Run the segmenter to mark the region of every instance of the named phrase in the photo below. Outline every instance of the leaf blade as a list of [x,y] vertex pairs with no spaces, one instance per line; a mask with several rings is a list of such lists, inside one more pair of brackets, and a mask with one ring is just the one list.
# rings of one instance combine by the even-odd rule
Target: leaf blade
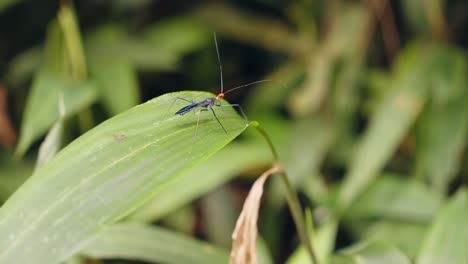
[[97,94],[93,83],[88,81],[74,81],[61,77],[46,70],[41,70],[36,76],[26,106],[23,120],[21,125],[20,138],[15,154],[20,157],[26,152],[30,145],[48,130],[58,119],[60,115],[59,113],[58,100],[60,94],[63,94],[64,102],[66,109],[65,118],[75,114],[92,103],[97,99]]
[[190,115],[182,116],[167,115],[168,106],[179,96],[200,100],[213,94],[194,92],[180,92],[161,96],[129,110],[108,120],[79,138],[60,152],[25,183],[5,204],[0,210],[0,246],[3,250],[0,254],[0,262],[27,263],[31,258],[37,263],[52,263],[61,261],[77,252],[90,236],[128,214],[149,199],[169,183],[220,149],[245,129],[245,121],[232,109],[226,109],[220,119],[229,134],[224,133],[212,116],[202,113],[198,130],[200,137],[194,140],[196,118]]
[[468,243],[468,227],[466,220],[468,217],[468,212],[466,209],[468,206],[468,193],[466,188],[460,188],[453,198],[446,204],[439,214],[435,217],[434,221],[421,245],[421,249],[415,263],[420,264],[443,263],[465,263],[468,259],[468,254],[466,250],[466,246]]

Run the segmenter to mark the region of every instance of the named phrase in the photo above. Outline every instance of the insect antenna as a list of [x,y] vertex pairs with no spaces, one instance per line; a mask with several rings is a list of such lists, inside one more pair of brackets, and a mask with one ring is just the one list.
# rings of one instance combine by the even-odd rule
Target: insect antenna
[[226,93],[245,87],[259,83],[270,81],[270,80],[267,79],[253,82],[230,89],[228,91],[224,92],[223,77],[222,66],[219,51],[217,40],[216,32],[213,32],[213,34],[215,45],[217,56],[219,66],[220,70],[220,85],[221,91],[217,96],[216,98],[218,99],[222,99]]
[[213,33],[215,45],[217,56],[219,66],[220,70],[220,82],[221,92],[222,94],[224,90],[223,85],[223,79],[222,66],[220,58],[218,46],[217,41],[216,33],[215,32]]
[[266,79],[262,80],[261,80],[253,82],[239,86],[233,88],[228,90],[229,91],[227,91],[222,94],[226,94],[232,91],[245,87],[250,86],[255,84],[260,83],[271,81],[272,80]]

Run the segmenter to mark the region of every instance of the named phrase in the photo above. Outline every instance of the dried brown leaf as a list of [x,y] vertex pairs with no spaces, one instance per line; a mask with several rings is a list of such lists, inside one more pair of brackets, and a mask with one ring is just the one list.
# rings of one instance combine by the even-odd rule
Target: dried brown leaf
[[237,221],[235,229],[232,236],[233,242],[230,259],[230,264],[257,264],[258,260],[256,252],[257,222],[260,203],[263,191],[263,187],[266,180],[271,174],[284,172],[283,166],[274,166],[262,174],[254,183],[246,199],[241,213]]

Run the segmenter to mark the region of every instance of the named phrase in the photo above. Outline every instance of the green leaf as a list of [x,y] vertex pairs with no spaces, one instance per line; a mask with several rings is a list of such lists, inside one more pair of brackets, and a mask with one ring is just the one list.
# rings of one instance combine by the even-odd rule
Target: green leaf
[[211,43],[210,33],[201,25],[189,17],[179,17],[161,21],[145,29],[141,36],[133,36],[122,30],[123,26],[116,24],[111,24],[100,27],[98,29],[87,35],[85,41],[87,54],[89,58],[100,61],[118,58],[123,59],[132,63],[139,69],[148,70],[173,70],[183,55],[198,49]]
[[63,94],[65,110],[65,118],[75,114],[95,101],[97,97],[96,89],[93,83],[86,81],[74,81],[60,77],[45,70],[41,70],[35,77],[26,105],[20,133],[20,139],[15,154],[20,157],[26,152],[30,145],[47,131],[59,118],[59,111],[58,102],[59,94]]
[[201,23],[194,19],[189,17],[179,16],[181,17],[174,17],[155,24],[145,30],[143,39],[149,44],[151,44],[161,51],[179,56],[200,48],[210,43],[212,43],[211,32],[207,31],[206,27]]
[[32,174],[34,166],[34,161],[28,158],[21,160],[13,159],[10,153],[7,152],[0,148],[0,200],[2,203]]
[[37,47],[33,47],[17,55],[10,61],[7,73],[4,76],[8,82],[12,84],[12,88],[19,89],[17,88],[22,86],[25,82],[30,79],[34,72],[39,66],[43,55],[41,49]]
[[355,203],[347,210],[346,218],[351,219],[381,217],[392,219],[397,219],[403,221],[414,221],[428,223],[436,213],[443,200],[443,196],[436,193],[419,181],[405,179],[403,176],[386,174],[382,176],[357,198]]
[[128,109],[138,104],[139,98],[139,93],[137,81],[136,71],[131,63],[130,63],[124,58],[116,56],[105,60],[91,60],[90,68],[92,77],[99,85],[101,95],[101,99],[106,109],[111,115],[115,115]]
[[468,130],[468,94],[466,73],[468,69],[465,59],[465,54],[456,49],[446,47],[442,47],[436,50],[431,68],[432,72],[428,76],[431,82],[431,98],[417,125],[416,150],[417,155],[416,164],[416,176],[427,178],[435,190],[445,193],[450,183],[456,175],[459,169],[460,159],[464,149],[467,138]]
[[[285,158],[284,165],[290,178],[292,185],[304,191],[309,197],[313,201],[318,203],[323,201],[328,194],[326,184],[320,176],[320,167],[330,146],[333,139],[333,131],[330,124],[326,119],[318,118],[309,118],[304,120],[295,122],[292,128],[288,142],[287,156]],[[284,185],[279,188],[284,189]]]
[[344,211],[353,201],[375,178],[392,155],[420,112],[426,99],[426,92],[427,86],[424,73],[427,54],[430,50],[419,51],[417,44],[407,50],[399,59],[394,70],[395,76],[391,84],[396,88],[391,88],[391,92],[378,107],[371,118],[369,126],[365,132],[352,160],[338,197],[338,206]]
[[167,263],[194,264],[215,263],[227,263],[229,259],[229,252],[211,245],[163,228],[141,224],[131,223],[120,223],[107,228],[89,242],[81,252],[82,254],[96,258],[120,258],[141,260],[154,263],[158,262]]
[[99,27],[85,36],[85,48],[88,59],[99,61],[105,61],[117,57],[129,61],[139,68],[142,68],[148,70],[165,70],[174,69],[178,59],[178,57],[171,53],[166,53],[160,50],[156,47],[145,41],[140,38],[136,38],[129,36],[126,32],[122,30],[123,26],[116,24],[110,24]]
[[436,217],[424,240],[416,262],[418,264],[446,263],[457,264],[465,264],[468,260],[468,232],[468,226],[467,222],[468,216],[468,193],[465,188],[461,188],[456,194],[444,207]]
[[361,239],[370,240],[382,240],[391,243],[396,246],[412,259],[416,257],[421,245],[421,242],[427,229],[427,224],[424,225],[400,221],[380,221],[366,226],[366,231],[359,234]]
[[333,258],[329,263],[334,264],[348,263],[363,264],[409,264],[411,263],[408,257],[405,255],[398,249],[394,246],[388,243],[381,241],[372,241],[370,242],[364,242],[353,246],[344,250],[342,250],[338,256]]
[[[366,25],[368,18],[368,12],[359,5],[350,5],[341,5],[341,16],[331,16],[331,26],[324,41],[319,45],[317,45],[316,50],[308,67],[306,77],[301,87],[292,93],[288,104],[290,111],[297,115],[304,115],[310,113],[316,112],[328,97],[334,82],[336,82],[337,89],[342,93],[346,93],[346,90],[352,90],[360,71],[362,63],[356,58],[361,58],[365,57],[360,51],[361,47],[355,39],[362,39],[366,31]],[[345,62],[343,68],[334,76],[339,58]],[[340,97],[331,97],[335,100]],[[345,97],[346,99],[353,98],[352,97]],[[341,89],[344,87],[348,89]]]
[[[213,97],[211,93],[191,92],[181,92],[163,95],[131,109],[110,119],[83,135],[61,151],[49,162],[32,176],[4,205],[0,210],[0,263],[25,263],[33,259],[35,263],[56,263],[64,260],[80,250],[87,240],[102,229],[127,215],[147,201],[168,184],[217,151],[237,136],[246,128],[245,121],[231,108],[221,110],[215,107],[220,120],[227,131],[226,135],[210,111],[200,111],[197,138],[195,134],[198,115],[188,113],[182,117],[172,114],[179,108],[188,104],[181,100],[173,101],[178,97],[196,100],[202,100],[207,97]],[[177,185],[181,190],[187,186]],[[172,109],[168,107],[174,102]]]
[[264,144],[260,145],[256,143],[240,143],[234,142],[206,161],[200,164],[191,171],[180,178],[176,184],[171,184],[159,193],[149,202],[129,217],[132,219],[143,221],[153,221],[159,219],[168,213],[199,197],[218,186],[224,183],[236,175],[249,168],[256,166],[261,166],[267,164],[271,161],[271,154]]

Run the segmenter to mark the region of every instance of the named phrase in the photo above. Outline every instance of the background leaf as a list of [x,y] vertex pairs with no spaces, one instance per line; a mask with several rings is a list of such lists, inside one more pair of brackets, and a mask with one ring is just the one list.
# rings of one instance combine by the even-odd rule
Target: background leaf
[[468,193],[466,189],[462,188],[447,203],[436,217],[424,240],[416,262],[418,264],[447,263],[460,264],[465,263],[468,259],[468,253],[466,250],[466,246],[468,243],[468,226],[466,223],[466,219],[468,219]]
[[468,99],[468,90],[466,86],[467,81],[466,74],[468,70],[464,53],[457,49],[446,46],[442,46],[435,50],[428,77],[431,81],[430,91],[431,93],[431,99],[424,110],[416,128],[417,136],[417,158],[415,172],[415,176],[425,178],[430,182],[432,187],[440,192],[445,192],[450,183],[456,175],[458,167],[460,161],[459,157],[465,145],[468,138],[468,104],[465,103]]
[[412,181],[406,180],[400,175],[388,175],[383,175],[372,184],[361,196],[357,198],[356,202],[350,207],[346,217],[353,219],[366,217],[370,218],[375,217],[381,217],[389,219],[424,223],[428,223],[436,213],[443,201],[443,196],[439,195],[423,184],[418,181]]
[[341,251],[340,255],[346,257],[336,257],[331,259],[330,263],[335,264],[349,263],[364,264],[407,264],[411,263],[408,257],[403,254],[395,247],[388,243],[380,241],[373,241],[368,243],[362,243],[351,247]]
[[65,107],[65,118],[74,115],[89,105],[97,99],[96,87],[92,82],[86,81],[73,81],[69,79],[59,77],[45,70],[38,73],[34,81],[31,93],[29,96],[22,123],[19,142],[16,149],[16,155],[20,156],[24,154],[32,143],[45,133],[59,118],[59,108],[58,104],[59,98],[59,94],[63,94],[63,98]]
[[[340,208],[344,209],[348,207],[353,201],[368,185],[377,176],[377,172],[382,168],[391,156],[419,114],[426,99],[426,92],[427,86],[424,80],[424,70],[425,52],[431,52],[424,50],[423,51],[417,50],[417,45],[410,49],[402,56],[397,64],[395,71],[395,80],[391,83],[395,88],[390,89],[393,90],[378,107],[371,119],[370,123],[357,149],[339,193],[338,202]],[[402,70],[410,67],[414,69],[411,71],[406,71]]]
[[194,263],[227,263],[229,256],[228,250],[221,249],[175,232],[158,227],[134,223],[123,223],[114,225],[102,231],[85,246],[81,252],[82,254],[96,258],[120,258],[141,260],[154,263],[158,262],[169,263]]
[[[99,84],[98,87],[100,91],[100,96],[105,108],[110,115],[115,115],[128,109],[138,104],[139,100],[139,95],[136,71],[131,63],[120,57],[116,57],[103,60],[91,60],[90,69],[92,78]],[[119,101],[115,99],[119,97]]]

